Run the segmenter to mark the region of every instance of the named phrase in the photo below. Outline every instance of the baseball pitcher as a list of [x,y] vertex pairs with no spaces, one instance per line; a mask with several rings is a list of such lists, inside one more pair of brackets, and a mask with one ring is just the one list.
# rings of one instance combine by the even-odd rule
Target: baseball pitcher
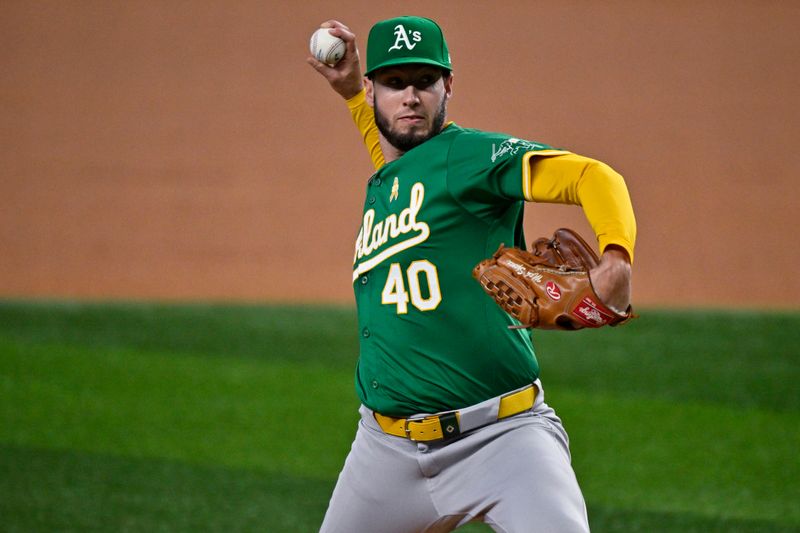
[[[583,497],[570,463],[568,437],[557,414],[546,403],[529,327],[572,329],[613,324],[630,318],[630,280],[636,225],[624,179],[606,164],[529,140],[463,127],[447,120],[447,103],[453,95],[454,75],[446,40],[437,22],[419,17],[401,17],[377,22],[368,33],[366,71],[363,77],[354,33],[337,20],[322,24],[347,44],[345,57],[333,67],[309,57],[308,62],[345,98],[377,171],[365,181],[365,203],[353,251],[352,279],[358,312],[360,351],[356,372],[356,390],[362,404],[357,434],[336,485],[321,530],[325,532],[400,533],[450,531],[470,521],[482,521],[501,532],[573,532],[590,530]],[[568,230],[537,243],[529,253],[521,230],[525,202],[554,202],[581,205],[596,235],[600,256]],[[564,304],[566,308],[552,313],[550,307]]]

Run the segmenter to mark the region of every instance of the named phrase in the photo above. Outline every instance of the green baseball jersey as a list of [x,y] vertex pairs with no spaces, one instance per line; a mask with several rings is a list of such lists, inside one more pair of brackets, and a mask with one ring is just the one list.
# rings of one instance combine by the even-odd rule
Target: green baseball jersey
[[530,152],[552,149],[548,146],[494,133],[462,128],[452,123],[439,134],[379,169],[369,180],[361,228],[355,246],[353,282],[358,311],[360,353],[356,374],[356,386],[360,401],[373,410],[389,416],[403,416],[462,408],[532,383],[538,377],[539,369],[528,330],[507,328],[516,322],[487,295],[472,277],[472,268],[495,251],[501,243],[524,247],[522,224],[525,193],[523,176]]

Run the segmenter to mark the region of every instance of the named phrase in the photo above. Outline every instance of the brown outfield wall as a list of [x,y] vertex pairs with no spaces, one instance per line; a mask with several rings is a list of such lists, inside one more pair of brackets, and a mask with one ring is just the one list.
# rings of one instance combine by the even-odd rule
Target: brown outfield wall
[[[406,13],[429,15],[442,23],[450,43],[457,78],[450,116],[464,126],[503,131],[608,161],[625,176],[635,204],[639,230],[635,271],[635,301],[640,305],[797,307],[800,302],[797,174],[800,167],[800,60],[800,3],[789,1],[651,2],[404,2],[401,9],[393,2],[291,2],[164,1],[97,2],[6,1],[0,17],[0,103],[0,296],[134,297],[351,302],[350,269],[365,180],[372,170],[344,105],[305,62],[308,37],[321,20],[335,17],[348,23],[364,41],[372,21]],[[528,237],[545,234],[564,224],[589,232],[579,208],[530,205],[526,225]]]

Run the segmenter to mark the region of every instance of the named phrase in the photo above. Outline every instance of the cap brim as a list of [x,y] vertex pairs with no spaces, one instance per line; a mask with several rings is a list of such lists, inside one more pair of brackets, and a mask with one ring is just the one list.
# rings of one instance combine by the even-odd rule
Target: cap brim
[[405,57],[401,58],[397,58],[385,61],[365,72],[365,76],[368,76],[378,70],[383,68],[400,65],[411,64],[419,64],[436,66],[448,71],[452,71],[451,66],[437,61],[423,58],[411,57]]

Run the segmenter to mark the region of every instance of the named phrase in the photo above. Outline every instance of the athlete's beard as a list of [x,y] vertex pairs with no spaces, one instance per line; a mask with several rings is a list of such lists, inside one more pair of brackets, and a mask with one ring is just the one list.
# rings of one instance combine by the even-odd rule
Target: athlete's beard
[[436,112],[431,128],[428,132],[415,131],[413,128],[406,133],[400,133],[392,130],[389,120],[379,112],[378,98],[374,99],[374,113],[377,127],[386,140],[393,146],[404,153],[432,138],[441,132],[446,115],[446,98],[442,98],[440,105]]

